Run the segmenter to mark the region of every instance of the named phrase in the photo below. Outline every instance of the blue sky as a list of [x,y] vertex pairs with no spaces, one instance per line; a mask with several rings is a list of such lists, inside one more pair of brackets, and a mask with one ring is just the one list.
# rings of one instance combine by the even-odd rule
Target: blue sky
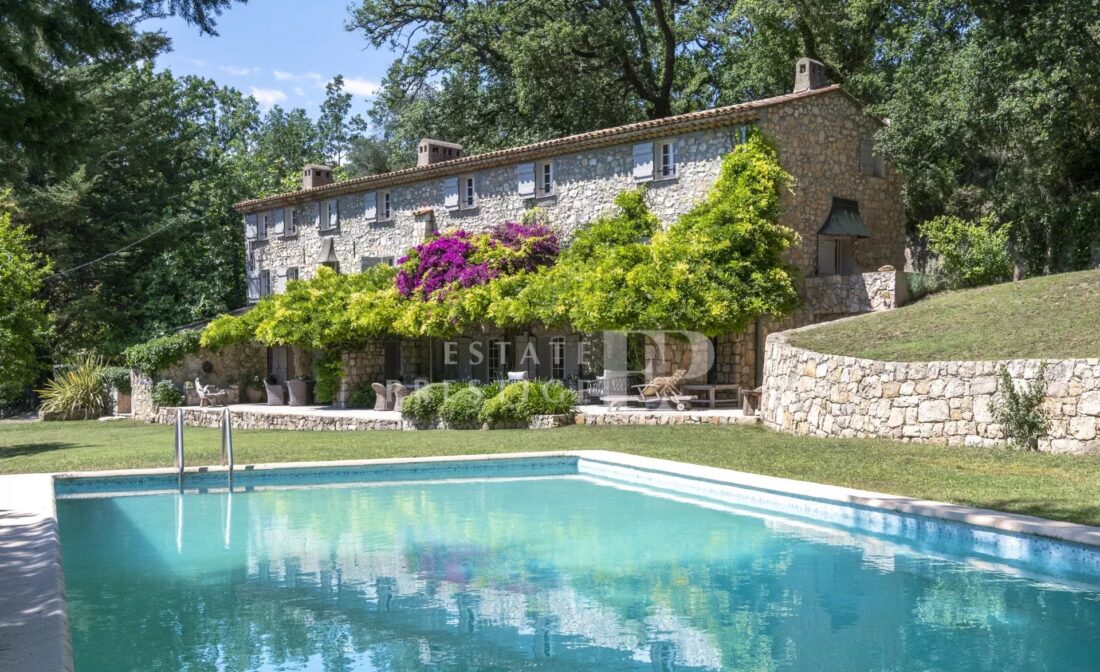
[[353,112],[363,112],[394,56],[390,51],[372,49],[360,32],[347,32],[344,25],[349,15],[348,6],[354,0],[251,0],[246,4],[235,4],[219,18],[216,37],[200,35],[197,29],[176,18],[149,22],[142,27],[148,30],[163,30],[172,38],[173,50],[157,58],[157,67],[168,69],[178,75],[201,75],[255,96],[264,110],[277,103],[285,108],[304,107],[314,118],[324,97],[324,87],[337,73],[344,76],[346,90],[354,94]]

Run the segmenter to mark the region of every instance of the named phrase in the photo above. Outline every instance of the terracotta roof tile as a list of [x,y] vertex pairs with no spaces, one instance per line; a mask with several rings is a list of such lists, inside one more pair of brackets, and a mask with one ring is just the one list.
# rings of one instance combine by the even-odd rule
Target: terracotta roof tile
[[751,119],[762,109],[812,96],[841,90],[838,84],[825,87],[738,104],[588,132],[527,145],[468,156],[424,166],[418,166],[381,174],[349,179],[313,188],[242,201],[233,207],[243,213],[254,212],[270,207],[291,205],[323,198],[350,194],[383,187],[403,184],[511,163],[560,155],[566,147],[572,152],[654,137],[670,130],[683,131],[698,130],[734,121]]

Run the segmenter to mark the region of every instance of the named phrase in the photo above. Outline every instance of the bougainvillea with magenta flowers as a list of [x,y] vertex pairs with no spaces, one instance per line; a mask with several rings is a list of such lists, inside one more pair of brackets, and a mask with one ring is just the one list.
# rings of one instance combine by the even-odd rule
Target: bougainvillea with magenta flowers
[[548,227],[538,222],[528,223],[505,222],[486,234],[473,235],[463,230],[445,232],[411,250],[399,260],[399,270],[395,280],[397,290],[402,297],[441,300],[449,290],[486,284],[497,277],[523,271],[530,271],[553,263],[560,250],[556,234]]

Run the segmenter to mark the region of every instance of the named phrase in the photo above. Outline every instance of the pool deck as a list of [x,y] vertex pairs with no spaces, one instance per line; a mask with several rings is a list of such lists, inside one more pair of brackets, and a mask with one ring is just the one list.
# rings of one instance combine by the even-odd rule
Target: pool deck
[[[389,467],[405,465],[429,468],[433,465],[461,470],[463,462],[488,462],[526,459],[575,458],[578,474],[599,478],[627,479],[641,487],[669,488],[697,496],[721,498],[730,487],[746,494],[759,506],[780,511],[873,532],[909,537],[917,542],[943,534],[941,527],[955,525],[947,534],[959,535],[958,523],[965,526],[964,532],[989,552],[1019,553],[1005,558],[1067,557],[1086,553],[1092,562],[1100,558],[1100,528],[970,507],[923,500],[606,451],[594,450],[556,452],[244,465],[238,471]],[[175,475],[175,469],[144,469],[119,471],[0,476],[0,669],[4,672],[70,672],[73,668],[55,503],[55,478],[74,478]],[[193,467],[188,473],[225,471],[225,467]],[[898,527],[897,514],[918,517]],[[876,531],[868,525],[884,526]]]
[[4,476],[0,482],[0,670],[7,672],[70,672],[73,668],[53,487],[53,476],[46,474]]

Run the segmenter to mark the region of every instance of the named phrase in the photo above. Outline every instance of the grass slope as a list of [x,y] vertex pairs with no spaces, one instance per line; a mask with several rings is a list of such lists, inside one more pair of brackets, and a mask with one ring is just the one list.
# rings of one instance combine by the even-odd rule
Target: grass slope
[[[576,427],[537,431],[325,432],[239,431],[234,434],[237,463],[348,459],[574,449],[604,449],[777,476],[970,505],[1100,526],[1100,457],[1024,453],[1001,449],[984,450],[941,447],[879,440],[817,439],[791,436],[756,427],[680,426],[646,426],[642,427]],[[0,423],[0,473],[64,471],[172,466],[173,427],[124,422],[94,422]],[[190,428],[184,434],[189,465],[209,465],[218,463],[218,430]]]
[[797,334],[792,338],[792,344],[821,352],[893,361],[994,360],[1024,358],[1100,358],[1100,271],[1095,270],[1042,277],[983,288],[939,294],[898,309],[842,322]]

